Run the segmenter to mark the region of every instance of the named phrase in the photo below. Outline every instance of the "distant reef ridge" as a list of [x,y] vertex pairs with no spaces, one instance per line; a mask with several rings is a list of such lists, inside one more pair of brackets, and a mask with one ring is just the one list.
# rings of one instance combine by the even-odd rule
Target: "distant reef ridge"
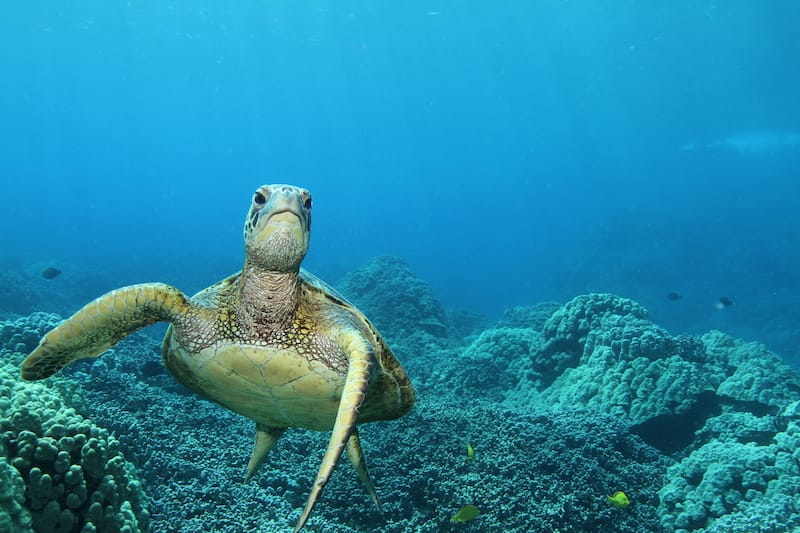
[[[721,531],[792,531],[800,527],[800,376],[763,346],[713,331],[697,336],[673,335],[652,322],[644,306],[616,294],[582,294],[565,303],[547,302],[508,309],[499,322],[465,311],[445,309],[425,282],[400,258],[379,256],[334,285],[372,320],[409,371],[418,393],[418,406],[402,420],[361,425],[362,442],[384,513],[379,515],[350,468],[337,468],[308,524],[309,531],[343,532],[532,531]],[[147,334],[136,333],[97,359],[78,362],[47,381],[27,384],[18,377],[21,360],[62,317],[48,312],[14,313],[0,323],[0,531],[219,531],[290,531],[313,481],[327,434],[290,429],[273,450],[266,467],[247,484],[241,482],[251,450],[254,424],[185,390],[159,369],[160,344]],[[468,505],[476,506],[466,523],[450,522]]]

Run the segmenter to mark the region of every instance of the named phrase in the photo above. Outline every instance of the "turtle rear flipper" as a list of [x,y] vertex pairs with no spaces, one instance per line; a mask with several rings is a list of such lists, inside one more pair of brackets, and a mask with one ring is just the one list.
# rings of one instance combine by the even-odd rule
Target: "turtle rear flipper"
[[267,456],[277,440],[282,436],[287,428],[269,427],[257,423],[254,450],[246,469],[245,482],[252,478],[255,474],[260,466],[266,461]]
[[182,292],[176,288],[162,283],[148,283],[125,287],[110,292],[92,301],[43,337],[38,346],[24,361],[21,368],[22,379],[37,380],[49,377],[67,365],[79,359],[98,356],[127,336],[144,327],[160,321],[174,322],[189,316],[193,306]]
[[383,515],[383,511],[372,481],[368,471],[358,432],[358,428],[356,427],[347,442],[346,449],[348,457],[362,482],[370,497],[377,507],[380,514]]

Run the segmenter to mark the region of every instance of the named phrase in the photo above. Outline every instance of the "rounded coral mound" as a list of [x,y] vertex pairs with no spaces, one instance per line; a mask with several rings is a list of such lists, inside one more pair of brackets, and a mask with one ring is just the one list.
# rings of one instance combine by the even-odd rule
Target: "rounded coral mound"
[[8,464],[4,453],[0,450],[0,532],[25,532],[32,531],[32,520],[30,514],[24,506],[25,500],[25,483],[20,474],[15,468]]
[[346,275],[336,286],[349,299],[366,315],[381,332],[392,346],[399,346],[402,351],[412,354],[433,351],[446,345],[448,333],[447,319],[443,308],[428,285],[417,277],[405,261],[396,257],[385,256],[375,258],[362,267]]
[[798,402],[789,407],[782,415],[790,420],[783,430],[773,431],[771,442],[762,444],[753,441],[741,442],[731,435],[708,441],[668,470],[669,482],[659,491],[660,503],[659,511],[664,531],[689,531],[702,528],[715,531],[751,531],[754,523],[758,524],[761,531],[796,531],[800,526],[800,467],[796,458],[800,447],[800,431]]
[[118,441],[106,430],[95,425],[66,404],[62,391],[67,391],[69,395],[77,393],[76,384],[60,385],[57,379],[49,386],[38,383],[25,383],[20,380],[18,364],[23,356],[19,349],[30,350],[30,339],[37,339],[57,322],[57,316],[38,313],[17,321],[4,324],[0,330],[0,418],[0,477],[3,481],[0,495],[0,532],[5,524],[13,531],[62,532],[131,532],[148,530],[149,515],[146,509],[146,497],[132,465],[125,460]]
[[502,401],[509,390],[513,390],[520,378],[520,374],[527,368],[526,361],[538,348],[542,341],[541,334],[531,329],[503,327],[486,330],[458,356],[458,365],[448,366],[446,372],[440,372],[438,384],[439,388],[463,397],[469,397],[476,390],[481,390],[483,399],[494,401]]
[[61,321],[59,316],[51,313],[37,312],[14,321],[0,322],[0,350],[4,351],[9,355],[5,358],[9,361],[13,360],[17,362],[21,361],[21,356],[33,350],[38,344],[41,337]]

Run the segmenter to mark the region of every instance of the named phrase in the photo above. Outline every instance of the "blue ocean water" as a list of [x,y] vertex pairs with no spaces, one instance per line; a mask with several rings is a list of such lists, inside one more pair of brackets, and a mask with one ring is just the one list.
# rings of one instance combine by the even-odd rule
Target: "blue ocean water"
[[[71,311],[105,290],[136,282],[161,280],[192,293],[241,268],[242,226],[256,186],[282,181],[306,187],[314,194],[312,242],[304,267],[332,283],[380,255],[401,256],[448,310],[464,309],[496,319],[511,307],[551,300],[563,303],[588,292],[613,293],[643,304],[653,322],[677,334],[715,330],[762,343],[800,369],[800,216],[800,59],[800,3],[792,1],[669,2],[561,0],[501,1],[195,1],[41,0],[0,6],[0,179],[4,200],[0,215],[0,263],[6,285],[21,271],[55,293],[76,294]],[[297,432],[275,459],[287,476],[265,475],[255,488],[227,483],[247,459],[251,424],[179,392],[167,377],[141,363],[142,352],[157,360],[158,346],[139,337],[96,365],[69,370],[95,402],[97,422],[120,435],[154,432],[173,420],[176,435],[214,435],[220,418],[236,430],[225,436],[231,461],[209,475],[225,506],[237,494],[235,519],[259,517],[249,509],[267,494],[287,507],[274,512],[285,521],[304,500],[317,461],[306,469],[297,459],[326,446],[321,435]],[[485,345],[466,335],[456,352],[468,362],[442,370],[445,377],[474,387],[461,393],[437,383],[430,352],[407,358],[424,402],[445,402],[426,412],[470,429],[452,437],[460,451],[467,436],[502,465],[500,447],[530,435],[577,433],[600,450],[638,435],[664,432],[657,424],[630,430],[613,412],[600,421],[587,413],[543,422],[530,413],[523,385],[509,396],[503,373],[472,368]],[[203,469],[193,464],[191,439],[152,444],[126,440],[128,457],[174,457],[175,463],[138,465],[156,495],[175,482],[195,483]],[[410,417],[371,434],[370,445],[382,450],[398,438],[406,451],[428,437],[438,472],[469,472],[439,429],[425,434]],[[740,427],[739,415],[795,418],[780,395],[798,392],[788,372],[762,387],[779,391],[762,406],[740,391],[712,407],[733,410],[732,427]],[[751,420],[719,454],[735,465],[745,455],[735,446],[769,448],[774,437],[784,459],[795,448],[791,426],[768,431]],[[487,407],[474,417],[449,415],[442,391],[469,398],[478,388],[504,409],[516,408],[501,431],[475,438],[500,415]],[[602,530],[612,513],[604,499],[615,479],[651,479],[657,460],[630,454],[630,472],[620,462],[605,471],[594,529]],[[396,506],[422,493],[448,507],[430,512],[422,505],[391,511],[398,516],[453,514],[460,504],[426,487],[391,493],[400,484],[384,481],[382,496]],[[697,445],[725,433],[710,421],[697,375],[689,373],[686,387],[700,407],[675,417],[681,424],[697,416]],[[532,457],[513,455],[522,480],[545,474],[557,443],[549,442]],[[671,504],[679,522],[685,494],[672,500],[655,485],[639,492],[639,508]],[[18,331],[41,334],[54,324],[36,317],[7,328],[9,354],[21,344]],[[701,359],[699,342],[676,336],[663,344],[683,363]],[[204,416],[173,419],[153,407],[166,397],[193,405]],[[162,529],[186,492],[156,502],[156,521]],[[24,314],[5,295],[23,299],[29,286],[21,283],[16,293],[0,286],[0,313]],[[331,504],[326,520],[358,525],[360,509],[342,498],[350,517]],[[378,452],[371,460],[385,480],[406,475]],[[724,344],[737,368],[739,344],[706,338],[709,361]],[[749,344],[754,380],[762,363],[768,378],[777,365]],[[361,489],[337,478],[327,490],[327,502]],[[533,333],[514,331],[508,342],[517,348],[531,342]],[[40,271],[51,265],[62,277],[43,281]],[[497,374],[498,383],[477,387],[479,378]],[[498,367],[518,364],[508,350]],[[309,476],[308,483],[295,481],[292,468]],[[222,523],[223,504],[208,512]],[[206,517],[187,501],[185,513]],[[650,424],[660,417],[648,412],[640,417]]]
[[[67,261],[118,273],[127,280],[162,279],[195,289],[240,266],[240,230],[251,192],[262,183],[285,181],[310,188],[315,200],[313,246],[305,266],[333,280],[377,254],[403,256],[447,304],[495,315],[512,305],[566,297],[588,290],[610,290],[641,300],[669,327],[698,331],[718,323],[754,334],[796,323],[800,233],[796,213],[800,151],[800,42],[794,37],[800,6],[793,1],[675,2],[503,1],[326,2],[88,1],[29,3],[0,7],[2,181],[5,200],[0,247],[4,259]],[[796,359],[797,332],[784,333],[779,348]],[[712,304],[723,294],[737,302],[722,318]],[[685,296],[679,303],[664,300],[670,290]]]

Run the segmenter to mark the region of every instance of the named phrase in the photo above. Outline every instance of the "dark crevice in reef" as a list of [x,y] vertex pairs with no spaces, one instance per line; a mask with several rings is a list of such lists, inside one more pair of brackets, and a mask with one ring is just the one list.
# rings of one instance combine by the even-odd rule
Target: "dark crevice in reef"
[[585,338],[580,340],[572,338],[558,338],[549,341],[541,352],[546,356],[558,353],[568,354],[570,358],[579,359],[584,349]]
[[720,402],[724,405],[733,407],[737,411],[749,412],[756,416],[761,417],[769,415],[777,415],[779,410],[777,406],[766,404],[756,401],[749,401],[739,400],[726,396],[720,396]]
[[692,406],[678,414],[671,414],[659,415],[639,424],[631,426],[632,431],[637,434],[649,444],[667,455],[671,455],[691,445],[695,437],[695,432],[703,426],[708,418],[722,414],[722,403],[714,391],[703,391]]
[[[673,455],[691,446],[696,438],[696,432],[702,428],[710,418],[721,415],[725,411],[746,412],[758,417],[778,415],[778,407],[755,401],[746,401],[719,395],[712,391],[704,391],[691,407],[679,413],[660,415],[641,423],[631,426],[632,431],[638,435],[649,444],[667,455]],[[772,428],[768,431],[749,431],[746,440],[763,446],[772,442],[776,430]],[[780,426],[780,416],[775,422]]]

